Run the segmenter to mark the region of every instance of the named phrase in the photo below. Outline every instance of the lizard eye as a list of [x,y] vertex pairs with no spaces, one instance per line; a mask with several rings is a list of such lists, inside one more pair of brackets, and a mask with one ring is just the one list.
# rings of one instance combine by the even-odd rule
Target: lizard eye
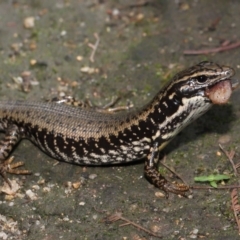
[[196,78],[199,83],[203,83],[207,81],[207,77],[208,76],[203,75],[199,76]]

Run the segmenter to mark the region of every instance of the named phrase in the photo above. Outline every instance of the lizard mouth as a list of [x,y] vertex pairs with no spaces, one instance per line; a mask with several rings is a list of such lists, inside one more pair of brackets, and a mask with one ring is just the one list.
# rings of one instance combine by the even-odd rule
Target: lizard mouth
[[206,96],[211,100],[213,104],[223,104],[227,103],[231,95],[233,90],[237,88],[239,84],[239,81],[235,79],[227,79],[217,83],[205,90],[205,96]]

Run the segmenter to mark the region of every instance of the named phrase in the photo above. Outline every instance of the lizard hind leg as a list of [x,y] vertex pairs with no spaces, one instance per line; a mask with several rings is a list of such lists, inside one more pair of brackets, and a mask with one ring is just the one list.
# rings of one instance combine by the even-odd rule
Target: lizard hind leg
[[64,104],[76,107],[79,107],[85,109],[93,108],[93,105],[90,100],[87,99],[83,101],[77,100],[73,97],[69,96],[63,96],[61,97],[55,97],[50,100],[47,101],[49,102],[53,102],[59,104]]
[[12,163],[14,158],[15,157],[8,157],[13,148],[19,140],[20,138],[20,132],[18,127],[14,125],[10,125],[12,126],[7,127],[5,131],[6,132],[4,137],[0,142],[0,175],[11,188],[11,184],[9,180],[6,175],[6,173],[17,174],[29,174],[31,173],[27,170],[20,170],[16,168],[20,167],[25,163],[21,162]]
[[6,173],[15,174],[31,174],[31,172],[27,170],[23,169],[16,169],[19,167],[24,165],[25,164],[21,161],[13,163],[14,157],[12,156],[7,159],[1,162],[0,165],[0,174],[4,181],[11,187],[11,183],[8,178],[7,179]]
[[70,105],[75,107],[79,107],[83,109],[90,109],[94,110],[98,112],[109,113],[113,113],[121,111],[126,111],[133,107],[133,104],[130,103],[125,106],[115,106],[119,100],[119,98],[113,99],[108,103],[104,106],[97,106],[95,105],[88,99],[81,101],[82,100],[77,100],[73,97],[69,96],[64,96],[62,97],[55,97],[52,99],[48,101],[50,102],[54,102],[58,104],[63,104]]

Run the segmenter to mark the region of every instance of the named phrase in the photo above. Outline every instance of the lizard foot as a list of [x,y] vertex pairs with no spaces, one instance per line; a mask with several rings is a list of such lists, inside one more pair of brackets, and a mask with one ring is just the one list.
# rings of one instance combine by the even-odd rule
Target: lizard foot
[[10,157],[4,161],[0,163],[0,174],[6,183],[11,187],[11,184],[9,180],[6,175],[6,173],[15,174],[31,174],[31,172],[27,170],[21,169],[16,169],[19,167],[24,165],[24,163],[20,161],[21,162],[12,163],[14,159],[14,157],[12,156]]

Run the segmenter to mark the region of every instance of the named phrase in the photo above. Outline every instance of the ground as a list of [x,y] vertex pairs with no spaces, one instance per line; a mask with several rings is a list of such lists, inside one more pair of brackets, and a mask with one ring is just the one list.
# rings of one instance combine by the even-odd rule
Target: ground
[[[104,105],[119,95],[121,106],[132,102],[136,108],[149,101],[165,83],[178,71],[204,60],[210,60],[231,66],[235,69],[237,79],[239,75],[240,48],[214,54],[185,56],[183,50],[214,48],[225,43],[239,41],[240,2],[219,0],[186,1],[136,0],[101,0],[27,1],[10,0],[0,2],[0,58],[1,64],[0,87],[0,99],[44,100],[60,95],[71,95],[83,100],[87,98],[97,105]],[[119,226],[125,222],[121,220],[113,223],[104,222],[106,216],[119,212],[124,217],[152,231],[166,239],[189,239],[194,238],[217,239],[239,239],[238,231],[231,208],[230,190],[194,190],[187,199],[171,194],[168,199],[160,196],[159,190],[150,185],[143,176],[143,162],[121,166],[97,167],[84,167],[58,162],[43,153],[29,141],[23,139],[12,153],[16,160],[23,160],[27,169],[31,170],[33,174],[29,176],[9,176],[11,180],[15,179],[20,188],[15,196],[1,194],[0,205],[0,239],[110,239],[158,239],[131,225]],[[226,150],[232,149],[236,152],[235,163],[239,159],[239,142],[240,90],[235,90],[229,105],[215,107],[181,133],[165,150],[167,156],[165,163],[176,170],[191,185],[196,185],[193,180],[195,176],[216,173],[229,173],[232,179],[226,184],[238,184],[238,179],[233,177],[233,170],[226,157],[221,152],[218,145],[219,141]],[[172,174],[163,168],[163,174],[172,181]],[[91,57],[95,44],[96,53]],[[25,77],[20,77],[25,70]]]

